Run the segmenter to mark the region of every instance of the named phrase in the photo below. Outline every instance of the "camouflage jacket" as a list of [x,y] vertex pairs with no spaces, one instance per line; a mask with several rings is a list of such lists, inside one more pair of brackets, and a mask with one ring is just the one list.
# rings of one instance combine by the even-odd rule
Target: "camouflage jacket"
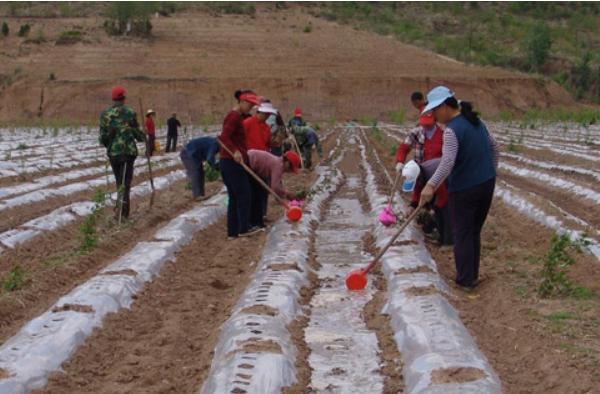
[[145,135],[140,129],[137,121],[136,114],[130,107],[117,103],[104,111],[100,116],[99,139],[100,143],[107,148],[107,155],[112,157],[121,155],[138,156],[136,140],[142,142],[145,140]]

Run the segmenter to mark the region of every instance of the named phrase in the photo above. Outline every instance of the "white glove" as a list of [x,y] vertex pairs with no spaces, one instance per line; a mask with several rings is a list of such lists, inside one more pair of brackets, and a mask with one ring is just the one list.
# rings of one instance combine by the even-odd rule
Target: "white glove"
[[398,173],[402,172],[402,171],[404,167],[404,163],[399,162],[397,163],[395,168]]

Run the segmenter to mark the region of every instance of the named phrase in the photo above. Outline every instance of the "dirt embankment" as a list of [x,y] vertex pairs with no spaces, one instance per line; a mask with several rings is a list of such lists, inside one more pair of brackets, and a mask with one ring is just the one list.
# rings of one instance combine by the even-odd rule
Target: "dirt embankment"
[[[96,121],[99,112],[110,103],[109,88],[117,82],[126,85],[137,110],[139,96],[163,118],[175,110],[187,121],[190,114],[195,122],[222,113],[232,105],[232,92],[238,88],[251,88],[272,99],[288,116],[295,106],[302,106],[308,118],[321,120],[358,118],[364,116],[386,118],[390,112],[409,107],[408,95],[415,89],[426,90],[440,83],[449,84],[462,98],[474,101],[479,109],[489,116],[506,109],[518,112],[530,107],[575,106],[572,97],[556,83],[496,68],[467,65],[400,42],[392,38],[362,31],[312,17],[295,7],[276,11],[274,6],[262,5],[254,17],[229,15],[217,17],[198,12],[176,14],[170,18],[152,18],[154,36],[151,40],[109,38],[101,28],[102,19],[97,17],[48,19],[7,18],[13,32],[23,23],[30,23],[33,31],[43,31],[47,41],[40,44],[27,43],[13,35],[4,40],[0,58],[0,120],[17,121],[41,115],[40,119],[58,118],[73,121]],[[82,41],[71,45],[55,45],[61,32],[76,28],[83,32]],[[303,32],[310,25],[310,32]]]

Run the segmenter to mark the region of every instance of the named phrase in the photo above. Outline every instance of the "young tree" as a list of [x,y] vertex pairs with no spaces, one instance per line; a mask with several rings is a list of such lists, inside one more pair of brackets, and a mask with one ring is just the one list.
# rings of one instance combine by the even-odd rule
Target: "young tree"
[[538,71],[545,63],[548,58],[552,43],[552,41],[549,28],[544,22],[539,22],[531,28],[525,37],[524,42],[524,49],[527,54],[529,66],[534,71]]
[[1,33],[3,37],[7,37],[9,34],[9,28],[7,23],[3,21],[1,29]]

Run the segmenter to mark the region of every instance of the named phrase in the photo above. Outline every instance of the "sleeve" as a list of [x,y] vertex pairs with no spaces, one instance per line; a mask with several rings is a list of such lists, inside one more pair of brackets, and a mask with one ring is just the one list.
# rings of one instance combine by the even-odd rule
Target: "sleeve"
[[137,116],[135,112],[132,112],[132,118],[130,123],[132,134],[133,132],[134,137],[137,141],[141,142],[145,141],[145,133],[141,130],[140,129],[139,124],[137,120]]
[[497,171],[498,167],[500,151],[499,153],[499,146],[494,136],[486,127],[487,132],[490,145],[492,153],[492,158],[494,167]]
[[231,138],[232,134],[236,131],[238,127],[237,127],[236,123],[241,121],[232,118],[234,117],[230,114],[225,118],[221,134],[219,138],[222,143],[234,154],[238,150]]
[[282,170],[276,170],[271,172],[270,186],[275,192],[276,193],[281,197],[285,197],[286,193],[287,193],[283,186],[282,181]]
[[110,133],[106,119],[103,112],[100,117],[99,126],[99,140],[100,144],[104,146],[106,148],[108,148],[110,144]]
[[396,163],[400,162],[405,163],[407,155],[409,154],[413,147],[417,142],[417,134],[418,130],[412,130],[406,137],[402,144],[398,148],[396,154]]
[[454,166],[459,146],[458,141],[454,132],[451,128],[446,128],[443,135],[443,140],[442,157],[439,165],[436,171],[429,181],[428,184],[433,186],[436,190],[440,186],[443,181],[449,176]]
[[219,149],[219,145],[216,141],[210,145],[209,150],[207,156],[207,161],[211,167],[215,168],[216,167],[215,156]]

